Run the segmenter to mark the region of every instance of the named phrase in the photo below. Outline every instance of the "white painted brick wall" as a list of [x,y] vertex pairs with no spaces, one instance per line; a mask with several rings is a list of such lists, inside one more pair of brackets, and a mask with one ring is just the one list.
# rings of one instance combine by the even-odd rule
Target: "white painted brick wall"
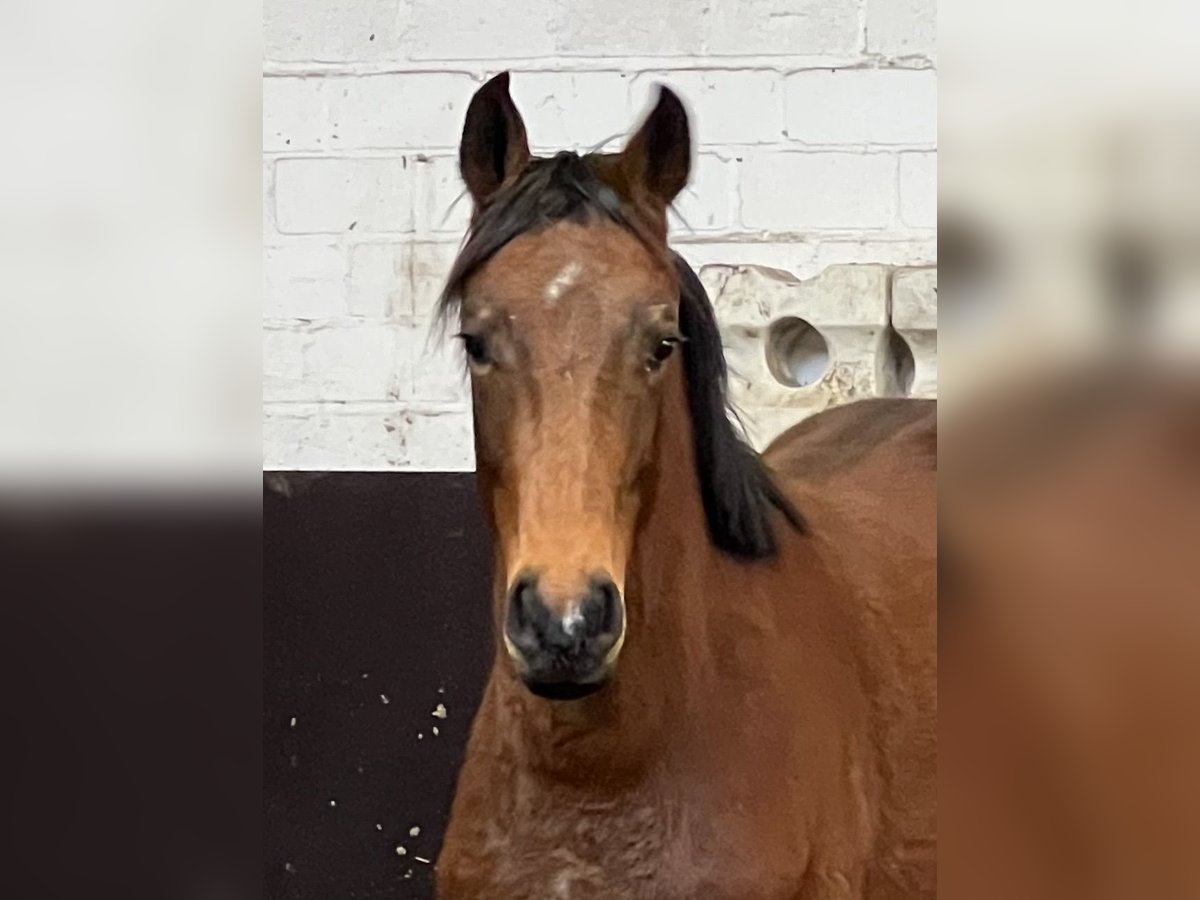
[[936,74],[930,70],[861,69],[801,71],[787,77],[785,85],[787,137],[808,144],[913,144],[927,146],[936,142],[937,102]]
[[936,4],[923,0],[866,0],[866,17],[867,51],[893,58],[911,57],[935,59],[937,12]]
[[[844,263],[920,268],[936,261],[936,97],[934,0],[642,0],[516,0],[500,5],[474,0],[264,0],[264,454],[267,468],[457,469],[473,465],[466,379],[432,323],[434,305],[470,213],[456,170],[456,147],[466,103],[486,77],[507,68],[536,152],[588,148],[628,131],[642,113],[657,81],[674,85],[691,107],[697,144],[692,184],[679,199],[671,239],[692,265],[768,266],[803,281]],[[923,347],[935,346],[936,333],[923,326],[910,336]]]
[[279,160],[275,172],[275,222],[282,234],[335,234],[358,229],[360,234],[375,232],[407,232],[413,230],[416,168],[410,167],[406,156],[387,158],[312,158]]
[[897,160],[894,155],[882,153],[864,154],[838,151],[806,153],[755,153],[744,161],[741,191],[743,224],[749,228],[783,232],[802,232],[814,229],[883,230],[894,224],[896,205]]
[[903,153],[900,157],[900,216],[903,223],[914,228],[936,228],[937,172],[936,152],[923,153]]

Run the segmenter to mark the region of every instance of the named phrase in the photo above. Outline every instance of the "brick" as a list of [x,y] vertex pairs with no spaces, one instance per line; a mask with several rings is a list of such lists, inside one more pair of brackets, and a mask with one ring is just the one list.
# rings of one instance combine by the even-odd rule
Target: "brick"
[[393,320],[411,317],[413,313],[411,273],[411,247],[407,244],[358,244],[350,250],[350,270],[348,288],[348,310],[351,315],[376,320]]
[[346,315],[346,294],[347,262],[344,249],[332,244],[305,240],[278,246],[265,246],[263,252],[264,294],[264,316],[271,318],[321,319]]
[[443,235],[461,237],[467,230],[473,204],[459,173],[457,156],[431,157],[419,156],[414,161],[418,176],[419,192],[416,207],[416,229],[424,235]]
[[400,11],[406,57],[415,60],[475,60],[548,57],[554,54],[554,33],[547,25],[559,5],[553,0],[524,0],[515,8],[509,4],[466,2],[462,0],[402,0]]
[[478,83],[462,74],[417,73],[332,77],[308,77],[276,76],[263,79],[264,150],[275,152],[324,151],[371,149],[457,147],[467,104]]
[[692,56],[803,55],[844,55],[857,52],[859,41],[858,5],[844,0],[675,0],[671,3],[652,5],[640,0],[560,0],[555,26],[558,52],[564,55],[609,56],[619,54],[664,57]]
[[267,152],[279,152],[329,149],[333,145],[330,109],[329,97],[336,92],[339,79],[288,77],[268,77],[263,79],[263,149]]
[[474,445],[472,416],[469,410],[459,411],[409,411],[399,415],[399,424],[405,446],[405,468],[416,471],[470,471],[474,469]]
[[685,70],[674,72],[648,73],[638,76],[633,82],[631,90],[639,117],[649,110],[657,82],[665,83],[677,91],[689,109],[694,142],[703,147],[716,145],[776,142],[783,138],[783,91],[777,74],[772,72],[710,71]]
[[275,192],[274,180],[275,174],[275,164],[273,160],[263,159],[261,173],[263,238],[265,243],[273,239],[277,232],[275,220],[275,204],[274,200]]
[[937,8],[936,0],[866,0],[866,28],[868,52],[881,54],[890,57],[915,56],[930,58],[936,54]]
[[900,155],[900,218],[904,224],[912,227],[933,228],[937,226],[937,153],[905,153]]
[[876,69],[845,70],[811,70],[793,74],[786,79],[787,132],[790,139],[813,143],[933,144],[937,134],[937,74],[928,70]]
[[413,245],[412,282],[414,313],[420,318],[427,318],[431,317],[445,284],[446,279],[458,251],[457,244],[422,243]]
[[467,75],[452,73],[416,73],[375,75],[340,79],[331,107],[332,121],[337,124],[339,139],[336,146],[354,148],[458,148],[467,104],[479,84]]
[[751,228],[788,232],[823,229],[881,228],[891,224],[896,203],[896,161],[894,156],[880,154],[828,153],[759,153],[746,158],[741,170],[742,224]]
[[670,3],[651,5],[642,0],[558,0],[553,24],[557,52],[564,55],[589,56],[641,55],[665,57],[702,54],[705,50],[706,37],[712,26],[711,3],[706,0],[674,0]]
[[[633,115],[628,105],[628,80],[618,73],[513,72],[510,92],[524,119],[531,144],[542,151],[554,152],[564,149],[588,150],[610,137],[627,135],[633,123]],[[614,141],[613,146],[620,146],[622,142]]]
[[716,240],[710,237],[702,241],[691,243],[678,243],[676,249],[697,272],[704,266],[722,266],[734,261],[743,265],[754,265],[797,273],[812,271],[816,246],[812,241],[735,240]]
[[414,169],[404,157],[377,159],[281,159],[276,163],[275,200],[277,226],[282,233],[340,233],[355,230],[359,233],[410,231],[413,227]]
[[397,469],[405,467],[407,454],[398,423],[403,414],[394,403],[373,403],[349,407],[339,404],[280,404],[266,403],[264,407],[262,435],[264,469],[347,470]]
[[414,332],[417,355],[414,360],[412,395],[416,401],[467,404],[470,398],[468,376],[463,353],[459,342],[452,337],[452,329],[440,327],[428,320],[416,326]]
[[262,12],[265,59],[269,61],[319,61],[323,62],[364,61],[403,57],[402,35],[397,26],[396,0],[264,0]]
[[409,471],[471,471],[474,467],[474,448],[471,412],[463,409],[406,409],[394,403],[369,403],[349,407],[339,404],[268,404],[264,406],[262,440],[264,469],[271,470],[386,470]]
[[304,375],[303,350],[306,337],[299,326],[291,328],[265,328],[262,337],[263,401],[277,399],[294,399]]
[[413,329],[400,326],[344,320],[325,322],[318,326],[275,327],[265,330],[263,345],[263,401],[370,401],[398,399],[410,393],[415,340]]
[[[857,53],[860,39],[859,4],[845,0],[712,0],[711,4],[697,0],[697,5],[713,7],[706,51],[718,55],[843,56]],[[647,30],[661,34],[661,26],[656,24]]]
[[937,256],[937,235],[919,238],[896,239],[887,232],[874,237],[863,235],[851,235],[817,242],[812,264],[817,272],[834,265],[878,263],[893,266],[920,266],[930,264]]
[[672,237],[686,239],[691,233],[727,230],[733,226],[735,220],[734,199],[735,195],[733,165],[720,157],[705,154],[700,156],[693,168],[690,182],[676,200],[672,214]]

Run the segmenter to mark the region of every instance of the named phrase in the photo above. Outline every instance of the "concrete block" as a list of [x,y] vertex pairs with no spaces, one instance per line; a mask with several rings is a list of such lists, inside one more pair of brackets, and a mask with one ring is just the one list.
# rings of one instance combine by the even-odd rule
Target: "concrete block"
[[750,438],[761,449],[787,427],[820,410],[863,397],[889,395],[897,392],[890,368],[888,318],[889,268],[866,265],[832,267],[811,280],[800,281],[781,271],[754,267],[708,266],[700,272],[717,314],[730,369],[731,397],[744,418]]
[[937,269],[932,267],[899,269],[895,271],[892,280],[892,308],[891,319],[894,330],[904,340],[912,357],[911,380],[905,393],[910,396],[933,398],[937,396]]

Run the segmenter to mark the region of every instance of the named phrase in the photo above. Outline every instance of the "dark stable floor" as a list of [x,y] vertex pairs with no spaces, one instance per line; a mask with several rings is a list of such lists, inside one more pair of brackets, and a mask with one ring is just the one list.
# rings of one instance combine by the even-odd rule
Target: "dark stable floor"
[[267,899],[330,900],[349,898],[433,898],[433,871],[464,746],[491,659],[489,547],[471,474],[288,473],[267,476],[264,490],[263,693],[264,886]]

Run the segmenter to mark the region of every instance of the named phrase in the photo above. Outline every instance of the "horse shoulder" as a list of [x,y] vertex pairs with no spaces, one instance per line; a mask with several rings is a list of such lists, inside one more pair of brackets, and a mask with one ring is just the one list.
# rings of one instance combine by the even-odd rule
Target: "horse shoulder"
[[887,896],[884,885],[904,885],[905,896],[931,896],[936,832],[936,407],[934,402],[886,399],[862,401],[821,413],[785,432],[764,454],[780,483],[809,523],[810,538],[844,587],[846,604],[858,621],[860,667],[864,669],[872,710],[873,744],[887,761],[877,841],[867,896]]

